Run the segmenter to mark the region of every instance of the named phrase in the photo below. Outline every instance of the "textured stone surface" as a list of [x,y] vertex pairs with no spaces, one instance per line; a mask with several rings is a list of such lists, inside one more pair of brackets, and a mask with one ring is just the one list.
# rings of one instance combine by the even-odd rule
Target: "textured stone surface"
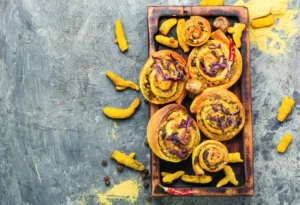
[[[105,118],[101,110],[105,106],[127,107],[135,96],[142,99],[141,93],[131,90],[117,92],[104,74],[107,69],[137,82],[140,69],[147,57],[147,5],[197,5],[199,1],[177,0],[143,2],[138,0],[97,0],[0,0],[0,6],[0,178],[0,204],[18,205],[27,204],[42,205],[63,204],[75,204],[82,198],[87,200],[89,204],[97,204],[93,189],[107,190],[102,180],[104,175],[111,174],[112,185],[127,179],[140,179],[140,174],[127,169],[121,174],[116,173],[116,163],[109,159],[109,154],[114,148],[128,153],[132,151],[137,152],[137,159],[149,166],[149,149],[143,145],[148,117],[148,106],[142,103],[137,113],[131,118],[125,121],[116,121]],[[251,198],[238,197],[228,198],[165,198],[153,199],[152,204],[182,205],[187,204],[289,204],[296,205],[300,204],[300,155],[298,151],[300,144],[299,136],[300,124],[300,68],[299,61],[300,31],[290,40],[285,54],[276,57],[261,53],[252,45],[251,50],[254,138],[255,182],[255,196]],[[114,43],[114,24],[117,17],[122,19],[129,45],[128,53],[122,54]],[[296,101],[293,111],[284,123],[280,124],[275,120],[276,112],[281,100],[286,95],[293,96]],[[294,136],[293,142],[285,154],[278,154],[274,149],[280,138],[287,132],[292,132]],[[150,191],[141,188],[137,204],[145,204],[145,198]],[[300,0],[293,0],[289,5],[299,9]],[[108,159],[108,166],[104,168],[101,164],[102,159]],[[114,204],[125,204],[125,202],[117,202]],[[227,5],[235,1],[226,1]],[[297,21],[300,26],[299,15]]]

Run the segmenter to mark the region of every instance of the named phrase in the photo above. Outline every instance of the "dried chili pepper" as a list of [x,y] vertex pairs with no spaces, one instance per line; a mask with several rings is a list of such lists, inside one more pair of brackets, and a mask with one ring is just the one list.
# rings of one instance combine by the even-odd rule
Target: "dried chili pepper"
[[193,195],[191,194],[195,194],[197,193],[191,190],[184,189],[184,190],[172,188],[162,186],[161,184],[158,184],[164,191],[172,195],[182,196]]
[[230,50],[229,57],[228,66],[230,72],[230,70],[232,65],[235,59],[235,48],[234,43],[231,37],[229,36],[228,35],[229,43],[229,52]]

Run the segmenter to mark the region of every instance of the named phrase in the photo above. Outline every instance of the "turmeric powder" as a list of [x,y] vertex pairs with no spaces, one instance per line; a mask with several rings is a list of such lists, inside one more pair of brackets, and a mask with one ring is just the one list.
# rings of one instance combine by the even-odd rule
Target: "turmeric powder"
[[176,31],[177,36],[180,47],[182,48],[184,52],[188,52],[190,49],[188,45],[189,44],[186,44],[182,37],[181,31],[182,33],[182,28],[185,22],[185,19],[181,18],[183,19],[179,19],[177,24]]
[[177,179],[186,173],[183,171],[178,171],[172,174],[168,174],[162,179],[164,183],[169,184],[173,183],[173,181]]
[[190,183],[205,184],[210,183],[212,181],[212,177],[208,175],[203,175],[199,176],[195,175],[183,175],[181,178],[182,181]]
[[234,34],[233,35],[233,39],[235,43],[235,46],[238,48],[242,47],[241,46],[241,42],[242,32],[243,32],[245,28],[245,24],[241,23],[235,23],[233,27],[229,27],[228,29],[228,33]]
[[234,173],[232,168],[230,166],[226,165],[224,169],[225,177],[219,181],[216,187],[218,188],[225,185],[229,182],[233,184],[235,186],[239,185],[238,184],[238,181],[236,180],[235,173]]
[[167,35],[171,29],[171,28],[177,24],[177,19],[175,18],[171,18],[163,22],[159,29],[159,30],[163,35]]
[[121,152],[117,150],[114,150],[111,154],[110,156],[111,158],[116,160],[119,164],[121,164],[138,171],[143,171],[145,169],[143,164],[133,159],[133,155],[132,153],[129,155],[128,156]]
[[109,107],[104,107],[103,111],[105,115],[111,118],[116,119],[123,119],[131,117],[134,113],[136,109],[139,105],[140,104],[140,100],[137,98],[135,98],[129,107],[125,109],[121,109]]
[[229,153],[228,156],[228,163],[232,163],[243,162],[243,158],[242,160],[241,157],[240,152],[237,152],[233,153]]
[[125,80],[123,79],[119,76],[110,71],[106,71],[106,74],[110,79],[116,86],[116,90],[123,90],[127,88],[131,88],[137,90],[137,91],[139,90],[139,86],[133,82],[131,81]]
[[122,22],[119,18],[116,22],[115,31],[116,38],[114,42],[118,44],[121,51],[124,52],[128,49],[128,46],[127,41],[123,30],[122,23]]
[[156,38],[155,39],[157,42],[169,47],[174,48],[178,48],[178,41],[176,40],[172,37],[169,37],[171,38],[162,35],[158,35],[154,37]]
[[224,5],[224,0],[203,0],[199,2],[199,5],[202,6],[219,6]]
[[284,153],[292,140],[292,134],[289,133],[285,135],[280,141],[277,147],[277,152]]
[[251,26],[254,28],[261,28],[270,26],[274,24],[274,16],[271,14],[264,17],[258,18],[256,18],[251,20]]
[[291,111],[295,103],[295,101],[291,98],[289,96],[285,96],[279,109],[278,110],[277,119],[279,122],[283,122],[286,118],[287,116]]

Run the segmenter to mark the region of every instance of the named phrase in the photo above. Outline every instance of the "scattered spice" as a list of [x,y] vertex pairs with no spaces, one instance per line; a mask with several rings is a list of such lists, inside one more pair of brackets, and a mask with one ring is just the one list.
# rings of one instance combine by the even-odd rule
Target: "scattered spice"
[[145,147],[146,146],[150,146],[149,145],[147,138],[144,142]]
[[143,171],[145,169],[143,164],[139,162],[134,159],[135,153],[132,153],[129,155],[128,156],[122,152],[118,151],[119,150],[114,150],[111,154],[110,156],[111,158],[116,160],[119,164],[121,164],[138,171]]
[[102,160],[102,164],[104,167],[107,166],[107,161],[106,160]]
[[108,180],[109,181],[105,181],[105,185],[108,186],[110,185],[110,181]]
[[151,195],[148,195],[146,198],[147,201],[150,202],[151,202],[152,198]]
[[142,179],[146,179],[147,178],[147,174],[143,173],[142,172],[141,177]]
[[146,189],[149,187],[149,183],[148,182],[144,182],[143,187],[144,185],[145,190]]
[[284,153],[292,140],[292,134],[289,133],[285,135],[280,141],[276,149],[277,149],[277,152]]
[[149,174],[149,170],[147,169],[146,168],[143,172],[147,175]]
[[107,175],[105,176],[104,177],[104,181],[109,181],[109,177]]
[[105,205],[111,205],[115,204],[110,201],[111,200],[122,200],[126,201],[130,204],[134,204],[136,201],[138,197],[139,193],[139,188],[138,184],[136,180],[129,180],[122,182],[119,184],[115,185],[105,193],[102,193],[97,190],[94,190],[94,191],[98,204]]
[[119,172],[123,172],[124,166],[123,165],[119,165],[118,164],[117,169]]

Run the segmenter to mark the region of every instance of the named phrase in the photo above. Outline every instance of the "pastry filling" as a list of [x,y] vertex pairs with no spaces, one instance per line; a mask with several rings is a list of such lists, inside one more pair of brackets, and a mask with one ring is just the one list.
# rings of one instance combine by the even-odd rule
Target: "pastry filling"
[[168,115],[160,126],[158,130],[158,136],[159,144],[160,148],[165,155],[169,158],[175,158],[184,159],[191,153],[193,148],[199,143],[199,134],[196,128],[197,125],[193,122],[190,116],[181,110],[176,110],[178,111],[173,112]]

